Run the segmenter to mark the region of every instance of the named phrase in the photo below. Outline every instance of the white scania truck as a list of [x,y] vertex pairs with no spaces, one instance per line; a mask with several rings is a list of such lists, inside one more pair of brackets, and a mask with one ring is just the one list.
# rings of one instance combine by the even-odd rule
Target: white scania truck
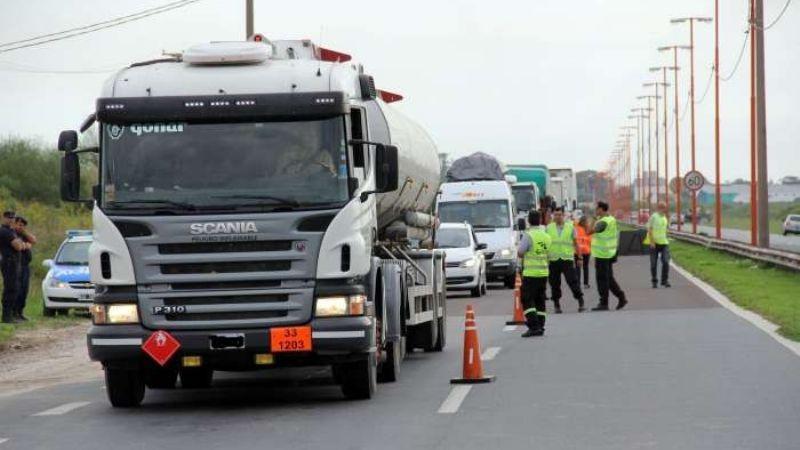
[[[439,351],[445,346],[445,285],[443,253],[413,244],[433,237],[435,219],[429,214],[439,186],[439,168],[435,144],[421,128],[386,105],[400,96],[375,89],[373,79],[344,54],[324,49],[307,40],[259,41],[198,44],[175,57],[133,64],[108,79],[83,130],[98,121],[100,132],[99,148],[77,150],[77,131],[63,131],[58,146],[63,152],[61,189],[64,200],[93,202],[94,241],[90,250],[90,272],[97,291],[87,340],[90,357],[103,364],[109,401],[117,407],[137,406],[144,398],[145,388],[175,388],[179,375],[183,388],[209,387],[215,370],[233,371],[292,366],[329,366],[347,398],[370,398],[378,380],[395,381],[406,348]],[[91,199],[80,199],[79,152],[99,152],[100,174]]]

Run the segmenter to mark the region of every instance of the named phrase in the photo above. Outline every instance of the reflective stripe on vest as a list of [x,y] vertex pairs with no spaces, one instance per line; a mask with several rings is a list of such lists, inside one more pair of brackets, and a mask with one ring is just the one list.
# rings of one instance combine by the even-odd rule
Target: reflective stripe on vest
[[668,225],[666,217],[660,214],[654,214],[651,220],[652,222],[652,236],[655,244],[662,245],[668,245],[667,231]]
[[523,277],[547,277],[549,274],[548,249],[549,249],[548,237],[546,233],[538,229],[526,230],[530,243],[530,247],[525,253],[523,259]]
[[618,237],[616,220],[610,216],[605,216],[599,220],[606,222],[606,227],[604,231],[600,233],[594,233],[592,236],[591,247],[591,255],[596,258],[603,259],[611,259],[617,254],[617,245]]
[[545,230],[551,239],[551,246],[549,254],[549,261],[566,260],[573,260],[575,246],[573,238],[573,232],[574,228],[571,222],[564,222],[560,235],[559,235],[556,223],[550,223]]

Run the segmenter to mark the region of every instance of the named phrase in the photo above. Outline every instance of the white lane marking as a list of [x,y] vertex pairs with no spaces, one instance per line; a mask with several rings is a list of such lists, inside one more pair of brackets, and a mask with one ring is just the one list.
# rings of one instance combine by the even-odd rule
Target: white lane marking
[[0,438],[0,444],[2,444],[8,441],[8,439],[4,438]]
[[92,338],[92,344],[98,346],[113,346],[117,345],[128,346],[136,346],[142,344],[142,338]]
[[490,361],[494,359],[500,351],[502,347],[488,347],[483,353],[481,357],[482,361]]
[[451,390],[448,396],[441,405],[438,411],[439,414],[452,414],[458,411],[462,403],[470,391],[472,387],[471,385],[456,385]]
[[757,327],[796,355],[800,357],[800,343],[792,341],[784,337],[777,333],[779,326],[773,323],[754,312],[745,309],[737,305],[712,286],[694,276],[674,262],[670,262],[671,267],[694,284],[723,307]]
[[508,325],[503,328],[504,333],[505,332],[512,332],[517,330],[517,326],[515,325]]
[[34,416],[47,416],[62,415],[74,410],[85,406],[90,404],[91,402],[85,401],[87,402],[76,402],[68,403],[43,411],[32,415]]

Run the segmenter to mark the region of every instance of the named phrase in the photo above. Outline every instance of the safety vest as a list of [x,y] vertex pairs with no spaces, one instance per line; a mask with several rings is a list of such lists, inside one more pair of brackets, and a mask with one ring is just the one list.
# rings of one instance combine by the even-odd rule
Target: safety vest
[[579,251],[581,255],[589,255],[591,252],[591,240],[586,230],[583,226],[578,225],[574,226],[577,231],[577,239]]
[[655,213],[650,219],[652,228],[652,232],[651,233],[655,244],[662,245],[668,245],[668,240],[667,235],[668,223],[667,218],[663,215],[659,213]]
[[548,277],[549,271],[548,252],[550,248],[551,239],[545,232],[539,229],[530,229],[526,231],[530,241],[530,246],[523,256],[523,277],[533,277],[537,278]]
[[573,236],[574,225],[567,220],[563,225],[560,236],[555,222],[548,224],[546,231],[552,240],[549,255],[549,261],[566,260],[573,261],[575,246]]
[[618,232],[616,220],[610,216],[603,216],[600,220],[606,223],[606,227],[603,232],[599,233],[595,232],[592,236],[591,245],[591,256],[597,259],[611,259],[616,255],[617,251]]

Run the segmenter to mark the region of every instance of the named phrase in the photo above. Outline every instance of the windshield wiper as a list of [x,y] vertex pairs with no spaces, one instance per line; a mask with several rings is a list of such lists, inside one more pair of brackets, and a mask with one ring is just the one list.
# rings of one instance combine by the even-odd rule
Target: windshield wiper
[[271,200],[276,204],[292,206],[293,207],[297,207],[301,206],[299,202],[295,200],[279,197],[269,195],[251,194],[236,194],[232,195],[228,195],[214,196],[214,198],[231,199],[243,199],[266,200]]
[[133,206],[131,205],[161,205],[170,206],[186,210],[193,210],[197,209],[196,205],[189,203],[163,199],[149,199],[147,200],[119,201],[110,201],[105,203],[111,206],[121,208],[128,208]]

